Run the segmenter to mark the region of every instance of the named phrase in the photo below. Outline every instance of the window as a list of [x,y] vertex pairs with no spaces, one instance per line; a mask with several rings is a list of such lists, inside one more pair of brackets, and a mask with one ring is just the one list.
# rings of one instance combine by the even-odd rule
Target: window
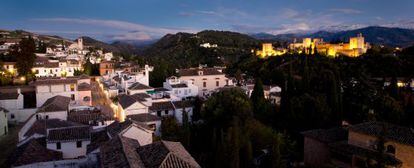
[[157,116],[161,117],[161,111],[157,111]]
[[83,147],[82,146],[82,141],[77,141],[76,143],[76,147],[79,148]]
[[206,87],[206,82],[203,82],[203,87]]
[[391,154],[395,154],[396,150],[394,146],[392,145],[388,145],[386,149],[386,152]]
[[75,91],[75,85],[74,84],[70,84],[70,91]]
[[15,115],[13,114],[11,114],[11,119],[14,119],[15,117]]
[[89,96],[85,96],[84,98],[83,96],[83,101],[90,101],[90,97]]
[[218,88],[219,84],[219,81],[216,81],[216,85]]
[[73,94],[71,94],[71,100],[75,100],[75,95]]
[[149,124],[148,126],[151,130],[155,131],[156,127],[156,124]]
[[58,142],[56,144],[56,149],[60,150],[61,148],[61,144],[62,143]]
[[35,73],[38,74],[39,74],[39,70],[35,70]]
[[165,115],[168,115],[169,111],[167,110],[165,110]]
[[49,119],[49,116],[47,115],[46,114],[45,119]]

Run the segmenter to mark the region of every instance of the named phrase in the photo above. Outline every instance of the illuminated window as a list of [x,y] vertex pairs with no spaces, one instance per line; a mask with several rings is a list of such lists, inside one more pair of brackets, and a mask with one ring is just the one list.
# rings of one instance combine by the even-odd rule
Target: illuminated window
[[75,91],[75,85],[73,84],[70,85],[70,90],[73,91]]

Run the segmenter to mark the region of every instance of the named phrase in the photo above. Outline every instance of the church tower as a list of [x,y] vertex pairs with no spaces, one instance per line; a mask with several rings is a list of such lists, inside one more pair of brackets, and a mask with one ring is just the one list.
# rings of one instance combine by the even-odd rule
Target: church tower
[[81,36],[79,39],[78,37],[78,48],[79,50],[83,50],[83,40]]

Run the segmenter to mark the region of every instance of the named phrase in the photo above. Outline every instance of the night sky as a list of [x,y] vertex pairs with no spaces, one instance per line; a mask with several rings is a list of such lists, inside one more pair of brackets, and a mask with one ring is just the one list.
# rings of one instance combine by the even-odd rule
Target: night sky
[[43,34],[58,35],[72,39],[84,35],[90,36],[104,41],[123,40],[148,40],[158,38],[168,33],[185,32],[196,32],[207,29],[236,31],[246,33],[253,33],[264,32],[273,34],[309,32],[313,31],[338,28],[342,29],[353,28],[358,28],[371,25],[394,26],[414,25],[414,0],[283,0],[161,0],[44,0],[0,0],[0,28],[9,30],[20,29]]

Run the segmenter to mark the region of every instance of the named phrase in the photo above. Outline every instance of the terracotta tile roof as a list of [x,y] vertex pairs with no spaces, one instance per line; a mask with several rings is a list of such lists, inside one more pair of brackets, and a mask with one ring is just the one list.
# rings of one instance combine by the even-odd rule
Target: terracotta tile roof
[[318,140],[322,142],[329,143],[345,140],[348,138],[348,132],[346,129],[342,128],[332,128],[330,129],[319,129],[306,131],[301,133],[303,135],[306,137],[312,138]]
[[18,166],[41,162],[53,161],[62,160],[62,153],[60,152],[47,149],[44,145],[41,145],[40,139],[31,139],[31,140],[20,146],[15,150],[13,154],[9,156],[9,158],[4,166],[8,167],[9,166]]
[[29,84],[34,85],[48,85],[65,84],[76,84],[78,79],[76,78],[39,78],[35,81],[33,81]]
[[122,94],[124,95],[118,95],[118,102],[122,107],[124,109],[128,108],[130,106],[136,102],[144,101],[146,100],[138,95],[136,96],[132,95],[128,95]]
[[381,122],[368,122],[359,124],[350,127],[350,131],[352,131],[360,133],[378,137],[382,135],[385,127],[385,136],[386,140],[390,140],[405,144],[414,146],[414,129],[409,128],[387,123]]
[[68,109],[69,104],[71,100],[71,98],[58,95],[48,99],[41,107],[40,106],[37,112],[50,112],[63,111],[67,111]]
[[137,153],[135,149],[139,147],[139,145],[138,141],[128,138],[121,136],[117,136],[112,139],[104,144],[101,148],[100,156],[101,166],[103,168],[145,168],[144,164],[142,162],[140,157]]
[[144,99],[143,100],[147,98],[151,98],[152,97],[148,94],[144,93],[138,93],[131,95],[140,99]]
[[26,132],[24,136],[30,137],[32,135],[37,134],[46,135],[46,129],[67,127],[74,126],[79,126],[82,124],[75,123],[68,121],[56,119],[49,119],[45,120],[36,120],[35,122],[30,129]]
[[181,83],[180,84],[176,84],[170,86],[173,88],[186,88],[187,86],[187,84]]
[[133,84],[127,89],[132,90],[146,90],[153,89],[152,87],[142,84],[138,82],[137,82]]
[[145,124],[130,120],[125,120],[127,121],[121,122],[116,121],[106,127],[106,129],[108,133],[111,137],[114,137],[121,133],[128,128],[134,125],[135,125],[139,128],[147,131],[151,131],[151,129],[146,125]]
[[161,121],[161,117],[158,117],[158,116],[147,113],[142,113],[144,114],[139,114],[129,115],[126,117],[134,121],[145,123],[146,122]]
[[87,147],[87,153],[89,153],[97,149],[106,142],[110,140],[110,139],[106,131],[107,130],[102,130],[104,131],[92,132],[91,135],[91,142]]
[[16,91],[15,93],[0,93],[0,100],[10,100],[17,99],[19,95]]
[[174,106],[170,101],[166,101],[164,102],[154,102],[153,101],[152,106],[149,107],[149,110],[153,111],[156,112],[154,111],[170,110],[174,110]]
[[67,127],[59,128],[48,129],[47,142],[53,142],[72,141],[77,141],[90,140],[91,138],[91,134],[89,126],[75,126],[71,127]]
[[159,167],[168,168],[199,168],[200,166],[185,149],[179,142],[163,141],[159,141],[144,146],[138,147],[137,151],[143,162],[146,168],[152,168]]
[[188,69],[180,69],[178,73],[180,77],[181,76],[200,76],[199,74],[199,71],[202,71],[202,75],[201,76],[208,75],[224,75],[224,73],[220,72],[218,68],[192,68]]
[[185,108],[192,107],[194,106],[192,101],[177,101],[173,102],[173,103],[176,109],[181,109],[185,107]]
[[87,125],[91,125],[93,126],[98,124],[98,122],[111,120],[112,118],[106,116],[99,111],[94,112],[88,111],[90,110],[86,110],[84,111],[70,112],[69,111],[67,120],[70,121]]
[[84,82],[78,85],[78,91],[91,91],[91,87],[90,84]]

